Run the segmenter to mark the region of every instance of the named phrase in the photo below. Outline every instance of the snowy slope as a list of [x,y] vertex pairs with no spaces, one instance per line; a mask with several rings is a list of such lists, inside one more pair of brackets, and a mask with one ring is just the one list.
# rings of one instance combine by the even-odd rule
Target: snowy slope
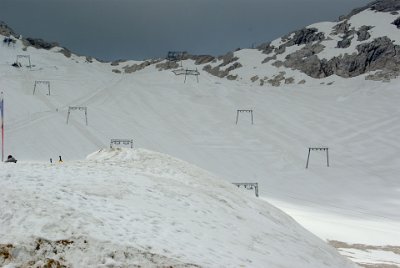
[[[25,162],[15,165],[2,165],[0,172],[0,212],[0,244],[13,243],[9,251],[12,256],[5,259],[0,254],[0,265],[23,265],[32,260],[40,265],[40,255],[65,265],[75,267],[131,267],[135,264],[147,267],[156,267],[173,265],[177,267],[302,267],[356,267],[339,255],[337,251],[301,227],[289,217],[265,202],[241,192],[234,186],[194,166],[166,155],[139,149],[108,149],[91,154],[86,161],[76,161],[52,165],[41,162]],[[57,248],[56,253],[51,250],[53,246]]]
[[[87,62],[85,57],[72,56],[68,58],[57,52],[58,48],[47,51],[28,47],[26,52],[19,41],[15,47],[0,46],[0,87],[5,97],[5,126],[6,154],[12,153],[21,161],[47,161],[60,155],[67,161],[84,159],[89,152],[108,147],[111,138],[133,138],[135,146],[165,153],[197,165],[231,182],[259,182],[261,197],[288,213],[304,226],[323,239],[343,242],[347,245],[364,244],[378,250],[366,251],[370,258],[354,247],[340,246],[344,253],[362,263],[381,262],[400,266],[397,253],[400,246],[399,180],[400,166],[399,156],[400,146],[399,107],[400,95],[398,78],[386,83],[365,80],[365,75],[347,79],[333,75],[322,79],[314,79],[296,70],[260,63],[267,55],[253,48],[234,52],[243,66],[230,72],[239,77],[234,81],[219,78],[205,72],[191,60],[182,61],[185,68],[200,68],[199,84],[194,77],[188,77],[185,84],[183,76],[176,76],[169,70],[159,71],[154,64],[134,73],[115,74],[111,70],[140,62],[125,62],[116,67],[106,63]],[[374,13],[366,9],[348,20],[357,30],[370,16],[375,27],[370,30],[372,38],[387,35],[398,44],[398,29],[390,23],[396,16],[389,13]],[[283,84],[279,87],[271,87],[269,82],[260,87],[260,79],[266,75],[269,79],[285,70],[285,77],[294,77],[296,82],[307,80],[306,84]],[[328,146],[330,151],[330,168],[325,167],[325,155],[314,151],[311,155],[310,168],[305,169],[308,147]],[[30,54],[34,68],[15,68],[10,66],[19,54]],[[82,112],[72,112],[69,124],[66,124],[68,106],[87,106],[89,126],[86,126]],[[51,95],[47,96],[44,87],[32,95],[34,80],[47,80],[51,82]],[[254,109],[255,124],[251,126],[249,114],[240,114],[239,125],[235,125],[236,109]],[[330,35],[334,23],[321,23],[313,26]],[[327,58],[347,49],[329,48],[329,40],[325,40]],[[288,47],[277,59],[283,60],[288,54],[303,46]],[[260,78],[254,83],[249,80],[256,75]],[[395,249],[386,251],[388,245]]]

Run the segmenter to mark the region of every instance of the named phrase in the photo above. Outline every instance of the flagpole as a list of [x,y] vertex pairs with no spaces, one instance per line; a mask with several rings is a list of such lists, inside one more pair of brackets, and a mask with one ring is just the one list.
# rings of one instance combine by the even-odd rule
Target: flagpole
[[2,162],[4,162],[4,103],[3,92],[1,92],[1,97],[0,101],[1,105],[0,109],[1,107],[0,113],[1,111],[1,124],[2,140]]

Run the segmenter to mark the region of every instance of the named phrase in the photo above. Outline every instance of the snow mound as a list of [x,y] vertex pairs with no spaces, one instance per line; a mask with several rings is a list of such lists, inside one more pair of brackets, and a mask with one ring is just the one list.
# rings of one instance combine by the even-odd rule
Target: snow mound
[[87,160],[98,161],[131,161],[138,160],[138,150],[131,150],[123,148],[112,148],[108,149],[100,149],[100,150],[90,154],[86,157]]
[[38,264],[49,262],[70,267],[130,267],[137,265],[156,267],[168,265],[179,267],[353,267],[352,263],[340,256],[337,251],[304,229],[291,218],[267,203],[254,197],[245,194],[229,183],[217,178],[206,171],[170,156],[141,149],[104,149],[88,156],[88,160],[56,164],[23,162],[17,165],[3,165],[0,171],[0,233],[0,245],[5,253],[0,259],[0,265],[23,265],[31,261]]

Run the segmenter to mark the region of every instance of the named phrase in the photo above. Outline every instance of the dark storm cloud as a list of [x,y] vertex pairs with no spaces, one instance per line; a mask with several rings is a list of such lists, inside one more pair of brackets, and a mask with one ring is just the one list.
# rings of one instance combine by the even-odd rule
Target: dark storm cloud
[[55,41],[79,54],[94,56],[101,59],[140,59],[164,56],[168,50],[184,50],[194,54],[207,54],[218,55],[239,47],[247,47],[274,39],[287,33],[315,22],[336,20],[339,15],[348,13],[351,9],[367,4],[369,0],[0,0],[0,18],[16,31],[24,36],[42,38],[48,41]]

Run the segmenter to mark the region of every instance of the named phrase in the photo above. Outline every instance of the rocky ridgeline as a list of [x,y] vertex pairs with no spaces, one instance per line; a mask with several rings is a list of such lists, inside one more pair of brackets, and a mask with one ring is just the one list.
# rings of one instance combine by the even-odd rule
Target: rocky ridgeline
[[[324,41],[332,40],[323,33],[314,28],[306,28],[291,33],[281,38],[283,43],[278,48],[269,43],[265,43],[259,46],[258,49],[269,56],[263,60],[263,63],[271,62],[273,66],[279,67],[283,66],[287,68],[298,70],[313,78],[321,78],[328,77],[334,74],[346,78],[358,76],[373,71],[379,71],[374,74],[367,76],[366,79],[381,80],[385,81],[400,75],[400,46],[393,44],[392,40],[386,36],[380,37],[358,45],[356,48],[357,52],[350,55],[345,53],[330,59],[319,58],[318,54],[325,50]],[[365,25],[357,29],[351,28],[349,21],[351,17],[365,10],[370,9],[379,12],[390,12],[395,15],[400,9],[400,1],[396,0],[381,0],[373,2],[362,8],[353,10],[349,15],[341,17],[342,21],[333,28],[332,35],[340,35],[342,40],[338,41],[335,49],[342,49],[350,47],[353,40],[362,41],[368,41],[371,37],[370,31],[374,26]],[[286,56],[284,61],[276,61],[277,55],[284,53],[287,48],[296,45],[305,45],[305,46]],[[392,23],[400,29],[400,17]]]
[[347,19],[363,11],[370,9],[379,12],[390,12],[393,14],[397,14],[400,9],[400,1],[396,0],[377,0],[370,3],[363,7],[355,9],[351,12],[348,15],[339,17],[340,22],[341,21]]
[[[370,72],[375,72],[365,77],[370,80],[387,81],[400,75],[400,46],[393,43],[391,39],[382,32],[382,37],[372,39],[370,31],[375,26],[371,25],[364,25],[357,29],[350,24],[349,20],[355,15],[368,9],[378,12],[388,12],[393,15],[399,14],[400,8],[400,0],[376,0],[363,7],[355,9],[348,15],[340,17],[338,23],[333,28],[331,33],[320,32],[317,28],[304,28],[290,33],[282,37],[278,47],[270,42],[261,44],[256,48],[267,56],[262,60],[262,64],[269,64],[277,68],[283,67],[300,71],[313,78],[319,79],[335,75],[345,78],[355,77]],[[232,51],[221,57],[201,56],[207,61],[200,61],[196,58],[196,64],[206,64],[202,69],[215,76],[232,80],[237,80],[237,75],[231,75],[230,71],[243,67],[239,60]],[[363,42],[356,46],[356,52],[351,54],[341,53],[337,56],[327,59],[318,56],[327,49],[324,43],[332,40],[333,36],[339,36],[335,49],[346,49],[356,42]],[[279,86],[283,84],[291,84],[295,82],[292,77],[285,77],[286,72],[279,69],[272,78],[265,77],[261,78],[255,75],[249,79],[253,82],[259,81],[260,85],[267,83],[273,86]],[[279,55],[285,54],[288,47],[301,46],[302,47],[286,55],[283,60],[277,60]],[[400,28],[400,16],[391,23]],[[298,83],[303,85],[305,79]]]
[[[267,56],[260,61],[264,64],[269,64],[277,68],[283,67],[299,71],[313,78],[323,78],[335,75],[346,78],[358,76],[370,72],[377,71],[373,74],[369,75],[365,78],[384,82],[400,75],[400,46],[393,43],[391,39],[382,32],[382,37],[372,39],[370,31],[375,26],[371,25],[365,25],[356,29],[349,22],[352,16],[369,9],[378,12],[388,12],[393,15],[399,14],[400,8],[400,0],[377,0],[363,7],[355,9],[347,15],[339,18],[339,22],[333,28],[331,33],[320,32],[317,28],[304,28],[283,36],[278,46],[274,46],[270,43],[264,43],[256,48]],[[242,64],[233,51],[217,58],[209,55],[191,55],[187,53],[183,53],[182,60],[190,59],[203,70],[217,77],[232,80],[238,79],[238,75],[231,75],[232,71],[241,68]],[[117,73],[133,73],[154,64],[159,71],[181,68],[181,63],[160,59],[151,59],[138,63],[129,65],[122,60],[112,62],[111,65],[117,67],[111,71]],[[55,47],[60,47],[58,43],[45,41],[41,39],[29,38],[21,38],[8,26],[4,22],[0,22],[0,34],[20,39],[26,47],[30,46],[40,49],[51,49]],[[363,42],[356,46],[356,52],[351,54],[342,53],[329,59],[319,57],[319,54],[327,49],[325,45],[327,41],[331,41],[333,36],[339,37],[335,49],[346,49],[356,42]],[[278,86],[282,83],[289,84],[294,83],[294,79],[285,77],[286,73],[278,68],[273,78],[253,76],[250,80],[254,82],[258,80],[261,86],[266,82],[274,86]],[[294,46],[303,46],[286,55],[282,60],[282,54],[286,53],[287,49]],[[59,51],[67,57],[71,57],[71,51],[62,47]],[[400,16],[391,23],[400,30]],[[87,57],[87,62],[92,62],[92,58]],[[304,79],[298,83],[305,83]]]
[[0,33],[1,35],[9,37],[13,36],[14,38],[18,38],[18,36],[5,22],[1,21],[0,22]]
[[[58,43],[56,42],[48,42],[42,39],[38,38],[23,38],[19,35],[14,32],[5,22],[1,21],[0,22],[0,35],[2,35],[8,37],[13,37],[14,39],[18,39],[22,41],[22,42],[25,47],[24,49],[26,50],[26,47],[30,46],[34,47],[38,49],[44,49],[49,50],[55,47],[60,47]],[[67,57],[71,57],[71,52],[66,48],[62,46],[59,52],[63,54]]]
[[[366,79],[382,81],[387,81],[400,75],[400,46],[393,43],[391,39],[383,34],[382,37],[371,39],[370,31],[375,26],[369,25],[365,25],[356,29],[349,24],[349,19],[353,16],[361,12],[369,9],[378,12],[389,12],[393,15],[399,14],[400,8],[400,0],[377,0],[363,7],[354,10],[348,15],[340,17],[337,25],[333,28],[331,33],[319,32],[317,28],[304,28],[290,33],[282,37],[279,46],[275,46],[270,43],[264,43],[256,48],[268,56],[262,60],[262,64],[270,64],[278,68],[283,67],[300,71],[313,78],[323,78],[335,75],[346,78],[355,77],[370,72],[376,71],[375,73],[367,76]],[[222,57],[216,58],[211,62],[216,62],[221,59],[223,62],[216,66],[207,65],[202,69],[220,78],[236,79],[238,77],[230,75],[230,71],[242,67],[240,60],[234,57],[234,53],[229,53]],[[341,40],[338,41],[335,49],[344,49],[350,47],[354,41],[364,42],[356,46],[356,52],[351,55],[344,53],[329,59],[321,58],[317,55],[326,49],[324,42],[332,40],[330,35],[339,36]],[[281,70],[277,70],[277,73],[271,79],[254,76],[250,79],[252,82],[259,81],[261,86],[266,82],[274,86],[278,86],[283,83],[290,84],[294,82],[292,78],[285,78],[286,73]],[[302,45],[302,47],[285,56],[283,60],[277,60],[278,56],[285,53],[289,47]],[[400,16],[391,23],[395,25],[400,29]],[[224,69],[222,68],[230,63],[228,68]],[[306,82],[302,79],[301,83]]]

